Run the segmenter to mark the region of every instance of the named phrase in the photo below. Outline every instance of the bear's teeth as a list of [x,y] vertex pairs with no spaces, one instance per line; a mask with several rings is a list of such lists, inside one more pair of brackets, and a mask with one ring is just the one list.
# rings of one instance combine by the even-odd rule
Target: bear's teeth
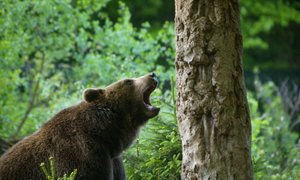
[[158,109],[158,108],[148,104],[144,103],[146,107],[149,111],[152,111]]
[[153,106],[147,103],[144,103],[147,109],[152,109],[153,107]]

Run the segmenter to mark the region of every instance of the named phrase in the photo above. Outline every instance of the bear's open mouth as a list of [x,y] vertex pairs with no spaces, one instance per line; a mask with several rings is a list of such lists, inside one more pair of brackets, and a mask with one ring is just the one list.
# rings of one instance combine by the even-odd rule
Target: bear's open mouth
[[145,91],[143,95],[143,99],[145,104],[148,106],[152,106],[150,101],[150,97],[151,93],[155,90],[156,86],[155,85],[151,85],[153,86],[148,87]]
[[151,93],[155,90],[157,84],[156,83],[150,86],[145,90],[143,94],[143,98],[144,104],[146,108],[150,113],[151,115],[149,116],[153,117],[157,115],[160,109],[156,107],[152,106],[151,102],[150,101],[150,97]]

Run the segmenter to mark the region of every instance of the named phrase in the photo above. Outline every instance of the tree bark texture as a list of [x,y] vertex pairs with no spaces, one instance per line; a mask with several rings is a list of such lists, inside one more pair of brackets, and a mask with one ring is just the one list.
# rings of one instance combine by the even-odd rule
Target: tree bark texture
[[253,179],[251,156],[251,124],[247,102],[243,76],[242,59],[242,37],[240,31],[239,8],[239,4],[238,0],[175,0],[176,12],[175,18],[176,28],[176,71],[177,75],[176,79],[177,97],[176,101],[179,130],[181,135],[183,152],[182,173],[182,179],[214,179],[229,180],[234,179],[238,180],[249,179]]

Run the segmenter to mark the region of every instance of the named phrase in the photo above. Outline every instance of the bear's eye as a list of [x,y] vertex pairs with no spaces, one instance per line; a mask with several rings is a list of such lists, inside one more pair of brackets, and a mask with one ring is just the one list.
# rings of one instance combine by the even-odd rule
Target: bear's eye
[[125,79],[125,84],[128,85],[132,85],[133,84],[133,80],[129,79],[127,79],[126,81]]

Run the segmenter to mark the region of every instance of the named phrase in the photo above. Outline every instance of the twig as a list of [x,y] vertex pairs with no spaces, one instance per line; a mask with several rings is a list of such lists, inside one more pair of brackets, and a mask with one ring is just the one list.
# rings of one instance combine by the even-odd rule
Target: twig
[[[34,87],[32,95],[30,99],[28,107],[23,117],[20,122],[20,123],[17,128],[16,132],[9,138],[12,139],[13,139],[17,137],[17,136],[20,132],[25,123],[28,118],[28,117],[31,112],[35,107],[36,103],[36,97],[38,93],[39,89],[39,86],[41,78],[39,76],[38,79],[36,81],[35,87]],[[43,52],[42,53],[42,59],[41,66],[38,72],[39,72],[40,75],[43,71],[44,69],[45,60],[45,56]]]

